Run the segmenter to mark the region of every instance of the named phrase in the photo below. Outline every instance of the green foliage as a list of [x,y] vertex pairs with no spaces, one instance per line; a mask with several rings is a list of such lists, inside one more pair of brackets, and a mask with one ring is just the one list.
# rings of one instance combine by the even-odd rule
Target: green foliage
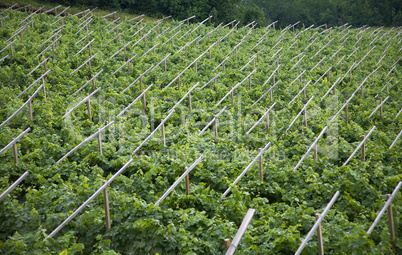
[[[36,56],[52,43],[42,45],[61,24],[54,16],[34,15],[34,26],[13,44],[14,57],[8,48],[0,54],[10,56],[0,63],[0,121],[4,121],[18,109],[41,83],[36,84],[19,98],[17,96],[44,73],[43,65],[31,75],[26,75],[48,56],[47,67],[51,71],[45,79],[47,98],[42,91],[33,99],[33,122],[29,118],[28,109],[24,109],[0,130],[0,148],[30,126],[32,130],[17,143],[19,163],[15,165],[11,149],[0,155],[0,188],[2,192],[25,172],[30,171],[28,177],[0,202],[0,254],[224,254],[224,238],[233,238],[249,208],[255,208],[256,212],[235,254],[290,254],[295,251],[315,222],[315,214],[320,213],[337,190],[342,193],[322,223],[325,252],[335,254],[391,254],[391,248],[386,217],[382,218],[372,234],[367,236],[366,231],[385,202],[385,194],[390,193],[402,178],[401,140],[392,149],[388,148],[402,128],[400,118],[395,118],[402,106],[398,84],[400,77],[400,31],[370,31],[334,29],[331,34],[332,43],[320,52],[327,59],[311,71],[321,58],[315,53],[330,41],[328,34],[318,30],[293,31],[238,28],[211,49],[211,60],[207,49],[230,32],[230,27],[218,29],[206,36],[213,29],[205,25],[181,24],[181,31],[170,31],[180,24],[176,21],[163,22],[149,34],[146,41],[141,41],[136,28],[126,31],[136,23],[124,21],[119,27],[122,37],[106,44],[116,36],[109,21],[94,16],[90,26],[93,54],[98,54],[91,63],[92,74],[105,70],[96,80],[96,87],[102,88],[91,100],[92,121],[88,121],[86,102],[65,118],[60,117],[95,89],[91,83],[80,92],[74,95],[91,77],[88,65],[71,75],[90,55],[87,49],[75,55],[88,41],[75,44],[86,35],[85,29],[76,35],[82,20],[70,15],[64,21],[63,36],[56,47],[54,61],[51,47],[41,58]],[[53,238],[44,239],[98,189],[132,157],[135,161],[108,187],[112,229],[106,233],[103,193],[99,195]],[[200,13],[199,21],[209,15],[204,9],[209,8],[223,20],[234,15],[236,9],[221,11],[234,3],[228,1],[209,3],[198,1],[187,3],[190,11]],[[167,115],[170,110],[197,81],[201,84],[191,92],[192,112],[186,97],[165,124],[166,142],[164,147],[159,130],[134,157],[133,152]],[[154,84],[146,94],[146,116],[143,112],[142,98],[120,117],[115,117],[141,93],[138,81],[126,93],[121,92],[150,67],[159,63],[169,53],[166,73],[163,63],[144,76],[142,82],[144,88]],[[206,158],[190,172],[190,195],[186,196],[184,180],[157,208],[155,203],[177,179],[202,153]],[[7,40],[19,29],[18,24],[29,14],[14,12],[0,29],[0,49],[5,48]],[[372,48],[371,42],[377,38],[373,52],[352,73],[352,81],[347,75],[325,99],[320,99],[337,78],[344,76],[355,60],[352,53],[357,47],[360,36],[361,45],[356,52],[356,62]],[[379,66],[372,83],[371,76],[364,85],[364,98],[357,92],[349,104],[349,123],[345,123],[344,112],[333,122],[328,122],[366,77]],[[110,121],[116,122],[102,133],[103,155],[99,154],[97,138],[88,142],[57,165],[57,160]],[[235,186],[234,181],[268,142],[273,144],[263,155],[264,181],[259,180],[258,162]],[[315,97],[306,110],[308,124],[306,128],[301,115],[285,135],[285,131],[306,102],[301,93],[293,103],[288,104],[310,79],[305,98]],[[342,165],[374,124],[376,128],[366,143],[366,162],[362,163],[359,151],[346,167]],[[229,97],[216,107],[217,102],[253,70],[252,63],[240,70],[260,50],[249,88],[248,79],[234,90],[234,106]],[[315,162],[310,154],[296,171],[294,167],[327,124],[328,130],[318,143],[318,158]],[[275,68],[277,56],[272,56],[281,48],[283,55],[279,60],[280,67],[274,78],[279,82],[273,90],[272,103],[268,93],[259,103],[252,105],[273,85],[272,80],[265,82]],[[399,192],[393,202],[397,237],[401,235],[402,205]],[[245,134],[274,102],[276,106],[269,116],[271,131],[267,134],[264,120],[249,135]],[[202,136],[198,134],[224,106],[228,107],[218,119],[218,140],[211,126]],[[262,14],[251,5],[244,10],[241,22],[246,24]],[[181,91],[175,81],[168,89],[163,89],[201,53],[196,73],[193,65],[180,76]],[[378,112],[368,119],[380,98],[390,97],[383,107],[383,118]],[[318,253],[317,243],[311,239],[303,254]],[[236,56],[234,51],[229,55],[224,72],[222,66],[215,69],[242,39]],[[166,2],[163,8],[172,5],[177,13],[183,12],[180,2]],[[129,69],[127,65],[114,75],[113,72],[137,53]],[[189,46],[186,53],[179,50],[200,35],[204,38]],[[145,3],[126,1],[121,3],[129,8]],[[222,71],[221,75],[202,90],[198,89]],[[300,51],[305,55],[300,68],[296,65]],[[302,70],[306,70],[301,82],[297,80],[289,86]],[[229,186],[232,190],[227,197],[219,201],[222,194]],[[141,34],[147,33],[156,24],[148,23]],[[114,57],[109,58],[129,42],[133,43]],[[386,75],[396,62],[392,80]],[[330,66],[332,76],[320,78]],[[175,41],[161,45],[178,32]],[[402,242],[397,238],[397,252],[402,249]],[[157,43],[156,51],[143,55]],[[377,62],[386,53],[382,66]],[[340,40],[347,32],[348,41]],[[314,38],[316,43],[305,50]],[[337,63],[343,55],[342,67]],[[339,56],[330,57],[339,49]],[[382,89],[387,81],[389,89]],[[278,1],[276,5],[290,4]]]

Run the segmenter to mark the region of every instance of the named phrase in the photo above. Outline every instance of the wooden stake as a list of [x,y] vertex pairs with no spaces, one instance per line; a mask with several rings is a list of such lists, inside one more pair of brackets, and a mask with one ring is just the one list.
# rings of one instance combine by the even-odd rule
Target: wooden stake
[[216,73],[214,73],[214,85],[216,85]]
[[187,59],[187,44],[185,47],[185,59]]
[[231,98],[232,106],[234,106],[234,96],[233,87],[231,87]]
[[344,101],[346,102],[345,111],[346,123],[348,123],[348,104],[347,100]]
[[304,123],[307,128],[307,120],[306,109],[304,109]]
[[21,43],[23,43],[23,35],[21,30],[20,33]]
[[382,102],[382,97],[380,97],[380,116],[382,119],[383,115]]
[[178,76],[178,90],[180,90],[180,76]]
[[269,133],[269,113],[267,113],[266,116],[266,131],[268,135]]
[[[101,133],[98,133],[98,149],[100,154],[102,155],[103,153],[102,142],[101,137]],[[100,129],[101,128],[96,129],[99,131]]]
[[42,76],[42,80],[43,88],[42,86],[43,89],[44,97],[46,100],[46,90],[44,78]]
[[249,77],[249,89],[251,89],[251,74]]
[[[104,190],[104,196],[105,212],[106,230],[108,232],[110,231],[111,227],[110,217],[109,202],[108,192],[108,188],[106,187]],[[103,180],[103,184],[107,183],[107,181],[105,180]]]
[[167,71],[166,60],[165,58],[164,63],[164,71],[166,72]]
[[[392,248],[395,252],[396,251],[395,238],[395,232],[393,216],[392,207],[392,203],[390,203],[388,207],[388,213],[389,227],[391,240]],[[389,200],[391,195],[389,194],[387,194],[387,200]]]
[[14,56],[14,52],[12,44],[10,45],[11,55]]
[[[319,251],[319,255],[324,255],[324,251],[322,235],[321,224],[320,224],[317,229],[318,246]],[[316,215],[316,222],[319,219],[320,215],[318,212]]]
[[219,139],[218,138],[217,122],[217,118],[215,115],[214,117],[214,126],[215,140]]
[[303,91],[303,100],[306,101],[306,88],[304,88]]
[[328,71],[328,81],[330,84],[330,71]]
[[195,72],[198,73],[198,68],[197,59],[195,62]]
[[235,54],[236,60],[237,62],[237,49],[236,47]]
[[145,92],[142,97],[143,105],[143,107],[144,115],[148,114],[146,112],[146,101]]
[[225,60],[223,63],[223,70],[225,73]]
[[[15,164],[17,164],[19,160],[18,158],[18,154],[17,145],[15,142],[13,145],[13,150],[14,160]],[[15,140],[15,138],[12,139]]]
[[191,93],[188,94],[189,106],[189,110],[192,111],[192,104],[191,97]]
[[[190,195],[190,185],[189,178],[189,174],[187,174],[185,178],[186,186],[186,195]],[[189,168],[185,167],[185,171],[189,170],[187,169]]]
[[352,77],[351,70],[349,71],[350,83],[352,81]]
[[[365,141],[362,146],[362,161],[365,162]],[[363,135],[362,138],[363,141],[365,139],[365,135]]]
[[164,146],[166,146],[165,132],[165,128],[164,124],[162,124],[161,129],[162,141]]
[[[262,153],[259,159],[259,168],[260,176],[260,180],[263,181],[263,160]],[[259,153],[261,153],[262,149],[263,148],[259,148]]]
[[[87,101],[88,115],[90,121],[92,122],[92,116],[91,109],[90,96]],[[89,93],[87,93],[87,96],[89,96]]]
[[[318,143],[316,143],[314,147],[314,160],[316,161],[318,157]],[[315,142],[317,138],[315,136],[314,138],[314,142]]]
[[[32,99],[31,101],[30,99],[28,104],[29,106],[29,116],[31,121],[33,121],[32,105]],[[29,96],[29,99],[32,97],[30,96]]]
[[230,239],[228,239],[226,238],[224,242],[225,242],[225,252],[229,249],[230,243]]
[[142,75],[139,80],[140,86],[140,91],[143,91],[142,84]]
[[270,102],[272,102],[272,86],[270,86]]

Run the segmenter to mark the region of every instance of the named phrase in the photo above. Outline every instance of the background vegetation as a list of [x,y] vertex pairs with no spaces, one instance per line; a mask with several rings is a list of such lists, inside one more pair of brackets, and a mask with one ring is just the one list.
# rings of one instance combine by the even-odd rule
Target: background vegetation
[[342,0],[331,0],[327,1],[319,0],[283,0],[279,1],[257,0],[151,0],[144,1],[135,0],[49,0],[43,2],[53,2],[63,4],[69,6],[82,6],[97,7],[112,10],[123,10],[129,12],[141,14],[144,13],[148,15],[158,17],[171,15],[177,19],[184,19],[193,15],[197,16],[196,21],[200,21],[212,14],[214,17],[213,21],[218,24],[221,22],[227,22],[240,19],[242,26],[254,20],[261,26],[265,26],[273,21],[278,20],[281,27],[299,21],[303,22],[307,25],[325,23],[331,26],[341,25],[347,22],[356,26],[366,25],[375,26],[385,25],[386,26],[402,26],[402,1],[398,0],[383,0],[379,1],[371,0],[354,0],[350,1]]

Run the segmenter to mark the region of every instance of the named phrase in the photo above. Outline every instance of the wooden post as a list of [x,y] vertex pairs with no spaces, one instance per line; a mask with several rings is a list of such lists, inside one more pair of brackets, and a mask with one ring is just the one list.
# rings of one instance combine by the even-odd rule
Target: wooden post
[[382,119],[383,115],[382,102],[382,97],[380,97],[380,116]]
[[236,62],[237,60],[237,46],[235,52]]
[[[87,101],[87,105],[88,111],[89,120],[92,121],[91,105],[90,100],[90,96]],[[87,93],[87,96],[89,96],[89,93]]]
[[362,85],[361,88],[361,95],[363,99],[364,97],[364,85]]
[[251,89],[251,74],[249,77],[249,89]]
[[350,81],[351,83],[352,79],[351,68],[349,72]]
[[270,102],[272,102],[272,86],[270,86]]
[[[186,195],[190,195],[190,185],[189,178],[189,174],[187,174],[185,178],[186,186]],[[187,169],[189,168],[185,167],[185,171],[189,170]]]
[[191,97],[191,93],[188,94],[189,106],[189,110],[192,111],[192,104]]
[[[316,143],[314,147],[314,160],[316,161],[318,157],[318,143]],[[314,143],[317,139],[316,136],[315,138],[314,136]]]
[[43,89],[44,97],[46,100],[46,90],[44,78],[42,76],[42,82],[43,88],[42,86]]
[[304,88],[303,91],[303,100],[306,101],[306,88]]
[[142,75],[139,80],[140,86],[140,91],[142,91],[143,90],[142,85]]
[[[52,44],[52,49],[53,57],[55,60],[55,53],[54,44]],[[91,67],[90,66],[90,68],[91,68]]]
[[[14,160],[15,164],[17,164],[19,160],[18,158],[18,154],[17,145],[15,142],[13,145],[13,150]],[[12,139],[15,140],[15,138]]]
[[[259,159],[259,168],[260,176],[260,180],[263,181],[263,159],[262,154]],[[261,153],[262,149],[263,148],[259,148],[259,153]]]
[[333,88],[333,94],[336,95],[336,84]]
[[[389,227],[391,240],[392,248],[395,252],[396,251],[395,240],[395,232],[393,216],[392,207],[392,203],[390,203],[387,209],[388,209],[388,213]],[[389,200],[391,195],[389,194],[387,194],[387,200]]]
[[230,245],[230,239],[224,239],[225,251],[225,252],[229,249]]
[[347,100],[344,101],[346,102],[345,111],[346,123],[348,123],[348,104]]
[[166,57],[164,60],[164,72],[168,71],[167,70],[166,61]]
[[[362,146],[362,161],[365,162],[365,141]],[[365,139],[365,135],[363,135],[362,138],[363,141]]]
[[178,76],[178,90],[180,90],[180,76]]
[[185,59],[187,59],[187,45],[185,45]]
[[223,70],[225,73],[225,60],[223,63]]
[[253,70],[255,70],[255,57],[253,60]]
[[29,96],[29,104],[28,102],[29,108],[29,116],[31,121],[33,121],[32,105],[32,100],[30,100],[31,96]]
[[148,114],[146,112],[146,101],[145,92],[142,97],[143,108],[144,114],[144,115]]
[[[321,224],[320,224],[317,229],[318,246],[319,251],[319,255],[324,255],[324,251],[322,235]],[[316,215],[316,220],[318,220],[320,216],[320,215],[318,212]]]
[[304,109],[304,123],[307,128],[308,124],[307,126],[307,120],[306,109]]
[[20,33],[21,43],[23,43],[23,35],[21,30]]
[[231,87],[231,101],[233,107],[234,105],[234,96],[233,87]]
[[13,45],[11,43],[10,48],[12,57],[13,55],[14,57],[14,54]]
[[214,85],[216,85],[216,73],[214,73]]
[[[128,69],[130,73],[131,71],[131,62],[129,58],[128,63]],[[91,72],[92,72],[92,71],[91,70]]]
[[165,128],[164,124],[162,124],[161,129],[162,141],[164,146],[166,146],[165,132]]
[[195,72],[198,73],[198,68],[197,59],[195,62]]
[[214,117],[214,126],[215,140],[219,139],[218,138],[217,122],[217,118],[215,115]]
[[[104,190],[104,195],[105,213],[106,227],[106,231],[109,232],[111,228],[110,216],[109,203],[108,192],[108,190],[107,186]],[[107,181],[105,180],[103,180],[103,184],[107,183]]]
[[[101,137],[101,133],[98,133],[98,149],[100,154],[102,155],[103,153],[102,142]],[[101,128],[96,129],[99,131],[100,129]]]
[[266,131],[268,135],[269,133],[269,113],[267,113],[266,116]]
[[328,81],[330,84],[330,71],[328,71]]

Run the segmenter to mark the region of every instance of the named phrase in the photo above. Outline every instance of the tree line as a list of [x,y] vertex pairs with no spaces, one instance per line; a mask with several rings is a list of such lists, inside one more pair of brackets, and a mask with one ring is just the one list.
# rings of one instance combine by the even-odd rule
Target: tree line
[[75,6],[98,7],[102,9],[113,10],[120,10],[132,13],[145,14],[159,18],[166,16],[171,16],[178,20],[184,19],[191,16],[196,15],[195,21],[199,22],[210,15],[214,15],[212,21],[216,24],[228,22],[235,20],[240,21],[240,25],[244,25],[253,21],[257,22],[259,26],[265,26],[278,19],[278,26],[283,27],[298,21],[307,26],[312,24],[319,25],[324,23],[330,26],[337,26],[347,23],[351,24],[356,27],[364,25],[375,26],[402,26],[402,0],[396,0],[287,0],[274,1],[270,0],[149,0],[145,1],[141,0],[46,0],[52,2],[56,2],[61,4]]

